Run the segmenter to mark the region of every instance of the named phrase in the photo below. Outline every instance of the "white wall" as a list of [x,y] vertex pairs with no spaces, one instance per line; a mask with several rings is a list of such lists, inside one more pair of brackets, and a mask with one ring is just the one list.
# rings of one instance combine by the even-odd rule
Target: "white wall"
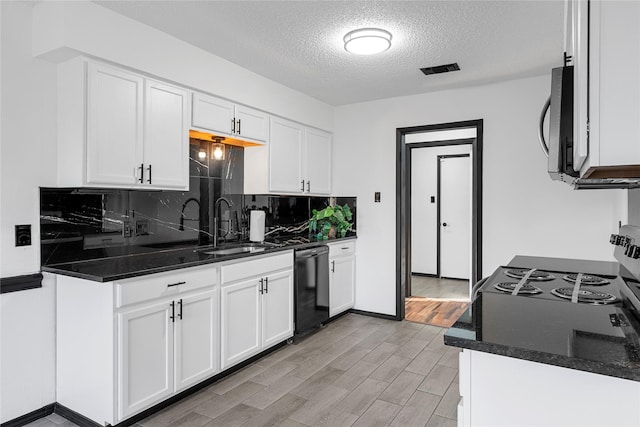
[[[608,240],[609,234],[617,229],[617,221],[626,222],[626,190],[573,191],[566,184],[551,181],[546,172],[546,160],[537,142],[537,124],[541,109],[550,91],[550,78],[546,76],[509,81],[496,84],[403,97],[337,107],[335,113],[333,164],[334,193],[358,196],[358,247],[356,309],[395,315],[395,244],[396,128],[478,119],[484,119],[483,194],[483,274],[489,274],[499,265],[509,262],[514,255],[524,255],[613,260]],[[381,203],[373,203],[373,194],[376,190],[382,193]]]
[[[470,153],[472,145],[457,145],[455,146],[417,148],[411,149],[411,205],[412,209],[411,216],[412,220],[411,227],[411,271],[414,273],[437,274],[437,231],[438,227],[437,220],[437,200],[439,196],[437,192],[437,156],[451,154]],[[436,197],[435,202],[431,203],[430,196]]]
[[333,123],[333,108],[329,105],[268,79],[164,33],[88,1],[70,1],[40,2],[35,8],[35,29],[33,49],[34,56],[41,56],[56,61],[68,59],[79,52],[132,68],[186,86],[222,97],[312,126],[331,131]]
[[[1,18],[1,105],[0,205],[1,209],[0,231],[2,236],[1,242],[0,275],[4,277],[39,272],[39,185],[55,180],[55,145],[56,125],[55,121],[56,83],[55,65],[31,57],[31,5],[17,2],[0,2]],[[48,279],[43,288],[0,295],[0,391],[0,423],[40,408],[55,401],[55,281]],[[32,224],[33,245],[19,248],[14,247],[14,228],[15,224]]]

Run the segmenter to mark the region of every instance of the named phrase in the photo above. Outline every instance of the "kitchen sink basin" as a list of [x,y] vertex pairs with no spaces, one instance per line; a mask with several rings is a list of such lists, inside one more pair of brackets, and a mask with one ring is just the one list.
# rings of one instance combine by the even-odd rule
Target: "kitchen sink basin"
[[268,245],[255,243],[249,243],[241,245],[231,247],[211,248],[201,249],[197,251],[207,255],[218,255],[218,256],[239,254],[260,252],[265,250],[268,248],[273,247],[272,245]]

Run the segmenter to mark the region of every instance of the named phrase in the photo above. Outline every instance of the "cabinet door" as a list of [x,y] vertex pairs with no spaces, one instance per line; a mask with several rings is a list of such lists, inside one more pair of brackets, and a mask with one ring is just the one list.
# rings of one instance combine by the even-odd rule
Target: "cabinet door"
[[235,130],[237,134],[243,137],[265,142],[267,141],[269,133],[269,118],[267,114],[251,108],[242,106],[235,106],[235,112],[236,126]]
[[221,368],[225,369],[259,352],[261,347],[260,338],[260,306],[259,277],[231,285],[223,286],[221,292]]
[[218,372],[219,348],[218,338],[219,320],[218,289],[176,300],[175,344],[174,348],[175,384],[176,391],[180,391]]
[[164,399],[173,393],[173,323],[170,317],[173,312],[170,301],[164,301],[117,314],[118,322],[118,408],[119,419],[125,418]]
[[331,194],[331,166],[332,156],[331,152],[332,146],[332,141],[331,134],[318,130],[307,128],[305,134],[305,151],[304,155],[305,161],[305,170],[304,175],[306,179],[305,186],[305,191],[314,194]]
[[88,184],[127,185],[135,185],[137,180],[138,167],[142,160],[143,79],[137,75],[98,64],[88,63],[87,104],[87,143],[86,147],[87,163],[86,180]]
[[274,191],[288,193],[302,193],[304,189],[303,187],[302,164],[302,152],[303,130],[302,126],[286,120],[272,117],[270,127],[269,152],[269,190]]
[[330,316],[333,316],[353,307],[355,300],[355,257],[351,256],[334,258],[330,260],[330,267],[331,271],[330,278]]
[[147,79],[145,87],[146,100],[145,107],[144,162],[145,169],[144,176],[144,184],[155,188],[178,189],[188,189],[189,162],[188,111],[188,93],[182,89]]
[[195,93],[193,95],[192,125],[202,129],[220,133],[231,134],[234,117],[234,103],[203,94]]
[[293,336],[293,275],[292,271],[286,271],[281,273],[268,275],[264,284],[264,291],[262,295],[262,342],[263,350],[286,339]]

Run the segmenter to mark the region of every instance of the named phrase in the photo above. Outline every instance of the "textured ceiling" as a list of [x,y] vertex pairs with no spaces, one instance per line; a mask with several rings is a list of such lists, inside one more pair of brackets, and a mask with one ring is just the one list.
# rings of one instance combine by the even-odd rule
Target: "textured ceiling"
[[[563,1],[473,1],[147,1],[96,1],[100,5],[165,32],[263,76],[333,105],[340,105],[549,73],[551,68],[561,64],[563,42]],[[393,33],[392,47],[382,54],[366,57],[349,54],[344,50],[342,39],[347,32],[359,27],[380,27]],[[418,68],[446,64],[458,61],[461,71],[425,77]]]

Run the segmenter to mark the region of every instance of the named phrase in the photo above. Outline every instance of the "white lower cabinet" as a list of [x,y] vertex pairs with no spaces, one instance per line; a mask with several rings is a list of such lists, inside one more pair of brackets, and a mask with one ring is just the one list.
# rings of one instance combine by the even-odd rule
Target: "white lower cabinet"
[[344,241],[329,244],[329,259],[330,277],[329,284],[330,306],[329,315],[332,317],[354,307],[355,301],[355,241]]
[[118,313],[118,350],[119,418],[123,419],[157,403],[174,394],[218,372],[217,317],[218,294],[217,289],[193,295],[167,300],[131,309]]
[[222,266],[221,307],[221,368],[226,369],[284,340],[293,336],[293,253],[289,251],[281,254],[263,257],[253,260]]
[[118,349],[119,419],[123,419],[170,396],[174,392],[173,381],[173,353],[174,340],[173,325],[170,318],[171,310],[167,301],[157,303],[129,310],[117,315],[118,321]]
[[[458,408],[458,427],[482,426],[640,426],[640,411],[637,406],[640,401],[640,382],[503,356],[479,351],[464,349],[460,354],[459,388],[461,398]],[[615,408],[615,410],[603,410],[603,408]]]
[[138,277],[117,282],[101,283],[64,276],[57,276],[57,381],[56,388],[57,402],[102,425],[118,423],[219,372],[219,267],[209,265]]

